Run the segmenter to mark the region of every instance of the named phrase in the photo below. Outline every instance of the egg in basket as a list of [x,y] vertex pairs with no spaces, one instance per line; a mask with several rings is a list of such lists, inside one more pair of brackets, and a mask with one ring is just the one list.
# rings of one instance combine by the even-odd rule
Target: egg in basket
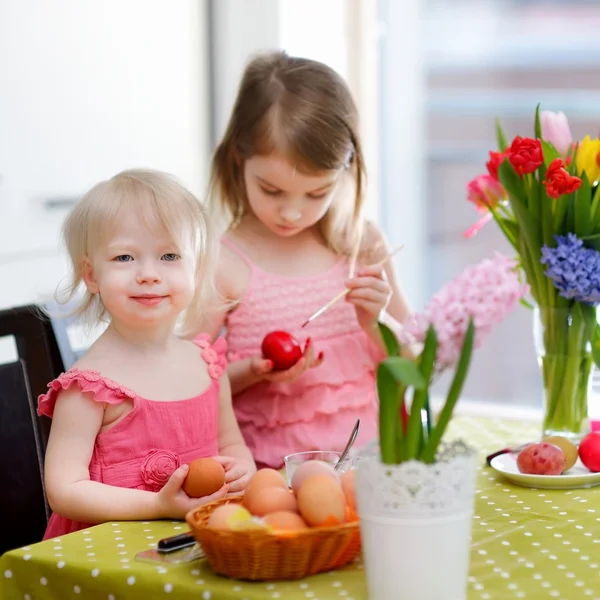
[[327,463],[314,460],[303,464],[294,472],[290,490],[284,478],[278,471],[266,468],[258,470],[251,479],[243,496],[234,496],[195,508],[186,515],[186,520],[205,553],[211,568],[217,573],[236,579],[257,580],[297,579],[310,575],[338,568],[354,560],[360,551],[360,531],[354,492],[354,471],[349,471],[340,475]]

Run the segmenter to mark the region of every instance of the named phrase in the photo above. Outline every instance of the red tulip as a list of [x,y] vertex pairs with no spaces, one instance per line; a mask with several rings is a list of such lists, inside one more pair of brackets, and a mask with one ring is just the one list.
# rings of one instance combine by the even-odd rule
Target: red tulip
[[564,169],[562,158],[555,158],[550,164],[546,172],[546,177],[543,181],[548,195],[552,198],[558,198],[562,195],[572,193],[578,189],[581,185],[581,178],[572,176]]
[[508,158],[515,171],[520,175],[532,173],[536,171],[543,163],[543,154],[540,139],[522,138],[518,135],[513,141],[510,148],[510,152]]
[[509,149],[502,152],[489,151],[489,159],[486,166],[490,175],[494,180],[498,181],[498,169],[504,160],[509,154]]

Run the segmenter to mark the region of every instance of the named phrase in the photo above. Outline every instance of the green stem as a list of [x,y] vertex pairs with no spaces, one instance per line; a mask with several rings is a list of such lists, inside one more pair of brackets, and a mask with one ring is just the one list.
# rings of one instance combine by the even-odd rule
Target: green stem
[[446,401],[441,411],[435,426],[432,430],[428,441],[419,457],[421,461],[427,464],[432,464],[435,460],[439,444],[451,418],[453,410],[460,395],[469,369],[474,343],[475,328],[472,317],[469,322],[463,343],[459,359],[451,385],[446,398]]
[[[558,433],[563,432],[572,436],[583,433],[587,423],[587,395],[593,361],[590,346],[590,341],[595,323],[595,312],[592,307],[586,307],[570,300],[564,308],[538,307],[543,330],[544,353],[541,359],[541,366],[546,404],[543,428],[545,433]],[[565,305],[564,299],[556,299],[559,305]]]

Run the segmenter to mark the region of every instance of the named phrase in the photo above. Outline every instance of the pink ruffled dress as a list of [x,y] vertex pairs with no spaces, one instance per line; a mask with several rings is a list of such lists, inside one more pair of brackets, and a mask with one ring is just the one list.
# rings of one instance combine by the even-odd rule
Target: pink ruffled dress
[[384,356],[383,352],[358,325],[353,305],[341,300],[305,328],[300,327],[308,317],[341,291],[348,276],[348,260],[340,259],[326,272],[308,277],[288,277],[266,272],[251,262],[245,253],[227,237],[222,237],[222,243],[238,255],[251,269],[250,282],[244,295],[225,321],[229,362],[260,355],[262,340],[267,333],[276,330],[287,330],[303,344],[310,337],[317,353],[324,352],[324,360],[321,366],[308,370],[296,382],[284,384],[261,382],[235,395],[233,405],[241,430],[258,466],[283,467],[285,454],[313,450],[343,450],[357,417],[361,418],[361,428],[356,448],[376,437],[378,429],[378,411],[375,374],[377,364]]
[[[124,418],[111,428],[97,435],[89,470],[91,480],[114,486],[155,492],[160,490],[179,466],[196,458],[218,455],[218,417],[220,378],[226,367],[226,342],[221,338],[211,345],[208,335],[203,334],[194,341],[202,350],[201,354],[208,367],[211,383],[205,391],[196,397],[175,401],[154,401],[143,398],[130,389],[102,376],[97,371],[72,369],[62,374],[48,385],[49,391],[38,398],[38,414],[52,417],[57,397],[61,391],[76,385],[96,401],[115,405],[125,401],[133,403],[133,408]],[[85,523],[73,521],[53,513],[43,539],[52,538],[92,526]]]

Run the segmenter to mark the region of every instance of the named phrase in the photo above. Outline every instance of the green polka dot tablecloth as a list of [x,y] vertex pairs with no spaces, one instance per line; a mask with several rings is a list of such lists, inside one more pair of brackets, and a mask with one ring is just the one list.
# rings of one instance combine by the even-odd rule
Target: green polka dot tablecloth
[[[536,438],[537,425],[477,418],[459,417],[452,422],[450,433],[452,437],[462,437],[481,450],[473,527],[472,551],[468,587],[468,600],[503,600],[525,598],[539,600],[600,600],[600,488],[573,490],[533,490],[508,483],[484,464],[485,454],[503,447]],[[134,557],[138,552],[155,547],[158,539],[187,531],[185,523],[159,521],[109,523],[9,552],[0,557],[0,599],[39,600],[80,598],[105,600],[175,598],[195,598],[205,600],[312,599],[367,600],[362,564],[360,560],[340,570],[290,582],[251,583],[215,576],[204,559],[179,565],[139,562]]]

